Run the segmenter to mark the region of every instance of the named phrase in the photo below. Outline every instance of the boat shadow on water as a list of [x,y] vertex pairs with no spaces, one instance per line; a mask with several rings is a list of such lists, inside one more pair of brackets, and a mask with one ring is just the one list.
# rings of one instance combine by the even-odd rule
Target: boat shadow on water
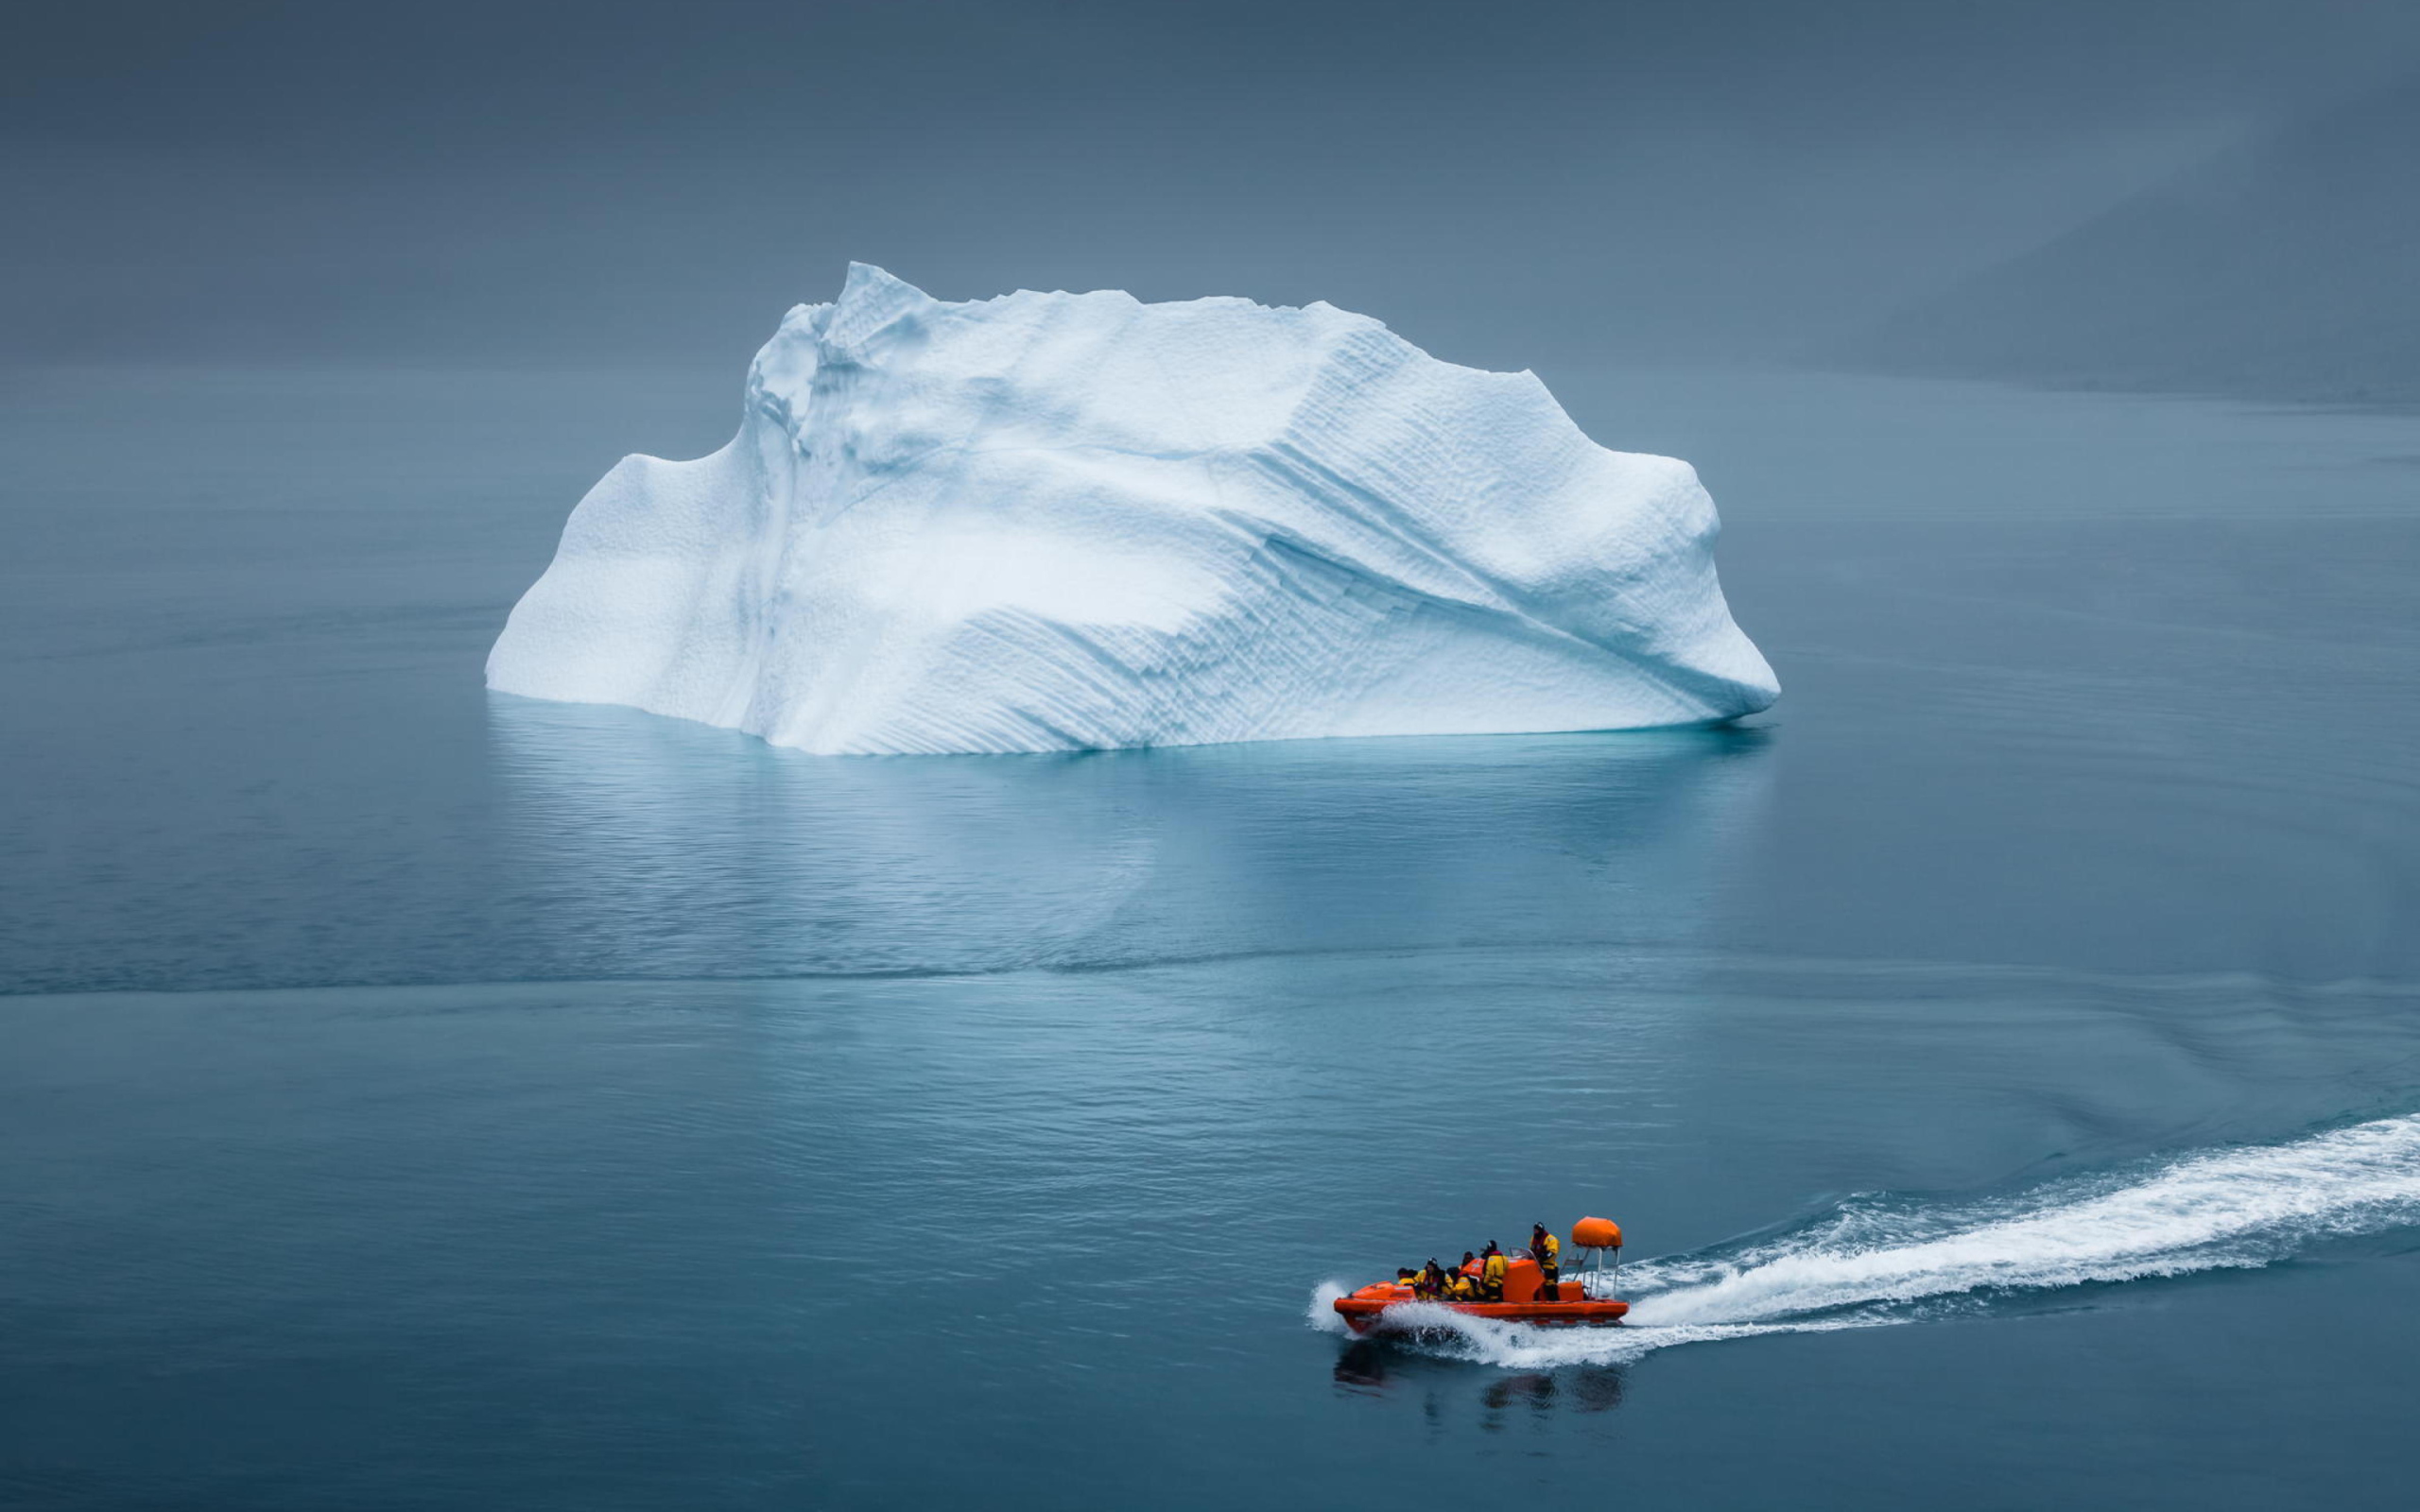
[[[1519,1414],[1542,1418],[1564,1413],[1602,1414],[1622,1406],[1627,1389],[1627,1366],[1610,1365],[1574,1365],[1548,1370],[1507,1373],[1476,1362],[1439,1357],[1400,1337],[1357,1338],[1342,1347],[1334,1365],[1333,1379],[1340,1394],[1390,1400],[1418,1396],[1426,1412],[1441,1420],[1468,1400],[1478,1408],[1478,1426],[1488,1432],[1501,1431]],[[1470,1387],[1483,1376],[1484,1382],[1474,1394]]]

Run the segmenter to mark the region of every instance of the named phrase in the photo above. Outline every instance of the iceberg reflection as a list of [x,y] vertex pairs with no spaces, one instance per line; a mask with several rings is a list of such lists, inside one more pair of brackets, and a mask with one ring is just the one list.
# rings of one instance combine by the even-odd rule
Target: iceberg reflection
[[1293,742],[1075,754],[893,759],[806,756],[729,731],[615,708],[490,696],[491,732],[513,878],[497,878],[542,937],[527,941],[555,976],[767,976],[1105,968],[1231,955],[1549,942],[1676,944],[1694,936],[1727,854],[1756,806],[1770,768],[1769,735],[1723,729],[1599,734]]

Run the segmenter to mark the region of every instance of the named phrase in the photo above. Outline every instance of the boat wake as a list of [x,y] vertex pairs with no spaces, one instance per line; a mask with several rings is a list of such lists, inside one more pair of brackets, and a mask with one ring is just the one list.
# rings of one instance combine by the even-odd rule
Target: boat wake
[[[1786,1232],[1623,1266],[1620,1280],[1634,1309],[1619,1329],[1551,1329],[1466,1316],[1428,1303],[1390,1308],[1379,1328],[1401,1344],[1516,1369],[1624,1362],[1675,1345],[1781,1332],[1823,1332],[1910,1322],[2015,1295],[2273,1263],[2313,1243],[2420,1224],[2420,1113],[2345,1126],[2281,1144],[2221,1148],[2044,1185],[2008,1195],[1949,1205],[1879,1195],[1857,1196]],[[1342,1326],[1328,1305],[1343,1289],[1322,1286],[1310,1312],[1317,1327]]]

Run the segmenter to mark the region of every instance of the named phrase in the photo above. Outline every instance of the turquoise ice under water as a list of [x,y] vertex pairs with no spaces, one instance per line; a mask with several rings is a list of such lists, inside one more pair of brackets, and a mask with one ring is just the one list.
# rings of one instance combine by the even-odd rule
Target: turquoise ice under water
[[[1725,509],[1724,586],[1790,691],[1754,729],[1631,735],[1308,743],[1057,757],[854,761],[786,754],[722,730],[481,693],[478,658],[580,486],[614,454],[710,446],[727,423],[722,381],[110,373],[9,379],[0,620],[0,1500],[30,1506],[1407,1505],[1521,1495],[1672,1505],[2402,1504],[2420,1284],[2411,1251],[2420,1091],[2420,799],[2414,792],[2420,422],[1806,377],[1547,375],[1593,435],[1693,459]],[[1309,1322],[1314,1293],[1588,1211],[1625,1223],[1637,1328],[1341,1340]]]

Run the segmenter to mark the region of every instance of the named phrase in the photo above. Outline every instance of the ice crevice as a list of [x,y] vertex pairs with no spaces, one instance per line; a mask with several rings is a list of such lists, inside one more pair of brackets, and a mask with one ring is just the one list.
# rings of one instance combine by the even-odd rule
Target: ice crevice
[[487,664],[492,688],[528,696],[624,705],[734,728],[812,752],[872,754],[1051,750],[1327,736],[1624,729],[1728,719],[1767,707],[1778,694],[1770,667],[1732,619],[1713,569],[1716,510],[1686,463],[1598,447],[1531,375],[1485,372],[1435,360],[1375,321],[1325,304],[1275,309],[1231,298],[1148,305],[1115,291],[941,301],[867,265],[855,265],[837,302],[794,307],[751,366],[738,435],[715,455],[683,463],[632,455],[606,474],[572,512],[552,563],[516,606]]

